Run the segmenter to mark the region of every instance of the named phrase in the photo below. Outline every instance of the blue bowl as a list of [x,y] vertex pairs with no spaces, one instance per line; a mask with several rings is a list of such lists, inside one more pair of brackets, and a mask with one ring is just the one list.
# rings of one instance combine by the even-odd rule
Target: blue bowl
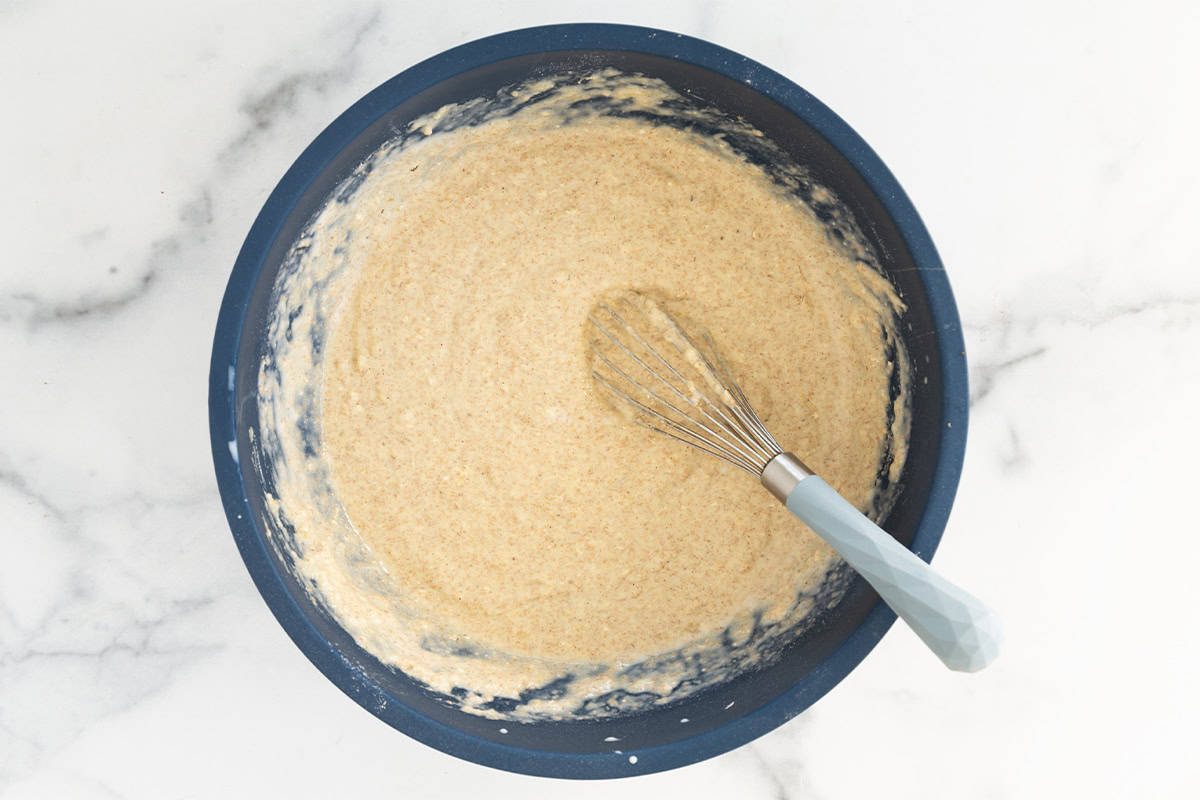
[[210,370],[210,428],[216,474],[230,527],[250,574],[272,612],[303,653],[346,694],[389,725],[437,749],[474,762],[516,772],[553,777],[606,778],[649,773],[693,763],[740,746],[798,715],[846,676],[879,641],[896,618],[865,582],[856,577],[840,603],[787,649],[776,663],[665,708],[624,717],[524,724],[498,722],[463,713],[367,653],[303,591],[264,531],[263,478],[249,466],[256,454],[247,431],[257,426],[257,378],[275,276],[294,239],[332,191],[357,165],[410,120],[447,104],[484,96],[533,76],[602,65],[653,76],[762,130],[848,205],[907,305],[901,328],[915,371],[911,443],[899,498],[884,526],[922,558],[930,560],[943,533],[963,464],[968,406],[964,347],[954,299],[935,247],[912,204],[885,165],[847,124],[799,86],[754,61],[713,44],[665,31],[619,25],[571,24],[525,29],[485,38],[444,52],[401,73],[359,100],[318,136],[282,178],[252,226],[234,266],[219,313]]

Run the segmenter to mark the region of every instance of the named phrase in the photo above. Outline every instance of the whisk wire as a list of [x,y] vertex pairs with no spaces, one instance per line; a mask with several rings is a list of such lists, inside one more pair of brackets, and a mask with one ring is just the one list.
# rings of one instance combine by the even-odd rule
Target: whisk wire
[[[716,447],[712,441],[681,422],[671,418],[639,401],[626,392],[622,391],[594,370],[593,376],[621,398],[632,404],[638,409],[664,422],[674,429],[708,446],[698,448],[732,462],[736,459],[738,465],[750,471],[754,471],[751,465],[755,460],[753,454],[745,452],[736,441],[690,416],[654,391],[642,385],[597,349],[593,348],[594,354],[611,370],[650,398],[676,414],[683,420],[698,428],[709,437],[714,438],[725,448]],[[691,403],[689,398],[647,366],[620,342],[613,338],[614,343],[684,400]],[[704,415],[720,427],[725,427],[708,415]],[[686,443],[693,443],[688,439],[671,436]],[[671,434],[656,427],[649,426],[662,433]],[[724,448],[728,449],[728,456],[719,454],[726,452]],[[611,338],[610,334],[601,327],[602,331]]]
[[[636,420],[646,427],[723,460],[751,474],[760,475],[768,462],[783,452],[758,417],[707,333],[703,335],[705,349],[674,320],[653,304],[654,314],[625,297],[630,310],[660,324],[659,337],[669,343],[698,375],[699,381],[688,377],[627,319],[605,302],[596,307],[613,325],[597,319],[595,311],[587,318],[603,338],[591,341],[594,378],[600,385],[634,408]],[[602,351],[601,344],[614,346],[613,355],[633,365],[624,369]],[[652,386],[662,384],[676,400],[671,402]],[[650,385],[629,372],[649,375]]]
[[[737,444],[701,422],[690,417],[683,411],[654,391],[641,385],[602,353],[596,350],[595,355],[614,372],[630,384],[637,387],[652,399],[709,435],[716,438],[729,447],[737,450]],[[675,420],[637,400],[626,392],[620,390],[596,371],[592,375],[620,397],[631,403],[639,409],[668,424],[673,428],[694,438],[698,441],[708,443],[707,439],[685,425]]]
[[[593,351],[609,367],[631,385],[668,408],[688,423],[699,428],[749,463],[754,463],[762,456],[752,447],[747,448],[745,438],[741,435],[737,424],[701,393],[699,397],[718,413],[719,419],[697,403],[695,398],[683,392],[642,359],[627,345],[591,316],[591,321],[611,342],[645,371],[670,390],[679,398],[693,407],[724,434],[672,404],[619,368],[598,349],[593,344]],[[686,386],[694,385],[676,369],[627,322],[608,306],[602,306],[640,346],[661,363]],[[687,431],[695,437],[695,431]]]
[[[667,384],[682,398],[702,413],[711,421],[735,436],[737,433],[736,423],[728,417],[724,410],[704,394],[699,394],[699,398],[718,415],[719,419],[714,417],[697,403],[694,398],[683,393],[652,370],[648,370],[659,380]],[[607,305],[602,305],[603,309],[619,322],[632,337],[686,387],[694,385],[638,333],[636,329]],[[710,368],[704,355],[681,329],[677,331],[700,356]],[[627,348],[618,341],[617,345],[629,352]]]
[[[719,365],[724,384],[732,396],[737,400],[738,404],[735,408],[747,426],[755,432],[766,450],[768,461],[783,452],[782,448],[765,426],[749,402],[738,382],[734,379],[730,370],[709,335],[705,334],[705,340]],[[741,409],[746,409],[750,413],[744,413]]]
[[783,450],[764,426],[708,334],[704,333],[704,340],[719,366],[714,365],[708,354],[696,344],[688,333],[676,323],[677,332],[699,356],[709,374],[713,376],[723,391],[736,402],[723,404],[737,417],[742,427],[738,427],[739,434],[746,436],[747,442],[757,449],[763,460],[763,466]]
[[598,373],[593,372],[593,377],[606,388],[623,400],[631,404],[639,410],[663,422],[672,429],[686,435],[687,438],[642,419],[635,418],[636,422],[656,432],[734,465],[752,474],[758,475],[761,471],[745,460],[729,452],[709,447],[707,440],[652,409],[614,386]]

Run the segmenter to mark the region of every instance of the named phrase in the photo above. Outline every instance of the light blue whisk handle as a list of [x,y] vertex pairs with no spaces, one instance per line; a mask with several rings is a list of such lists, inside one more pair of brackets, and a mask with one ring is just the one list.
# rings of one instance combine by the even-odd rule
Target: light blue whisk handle
[[786,508],[826,541],[861,575],[865,578],[891,608],[950,669],[973,673],[988,665],[997,657],[1002,637],[1002,629],[998,617],[979,600],[944,578],[918,557],[867,518],[816,475],[795,474],[799,481],[786,493]]

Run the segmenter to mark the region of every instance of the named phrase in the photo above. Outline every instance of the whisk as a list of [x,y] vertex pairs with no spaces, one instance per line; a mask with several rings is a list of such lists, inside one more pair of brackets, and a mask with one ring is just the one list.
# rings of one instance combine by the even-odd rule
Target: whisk
[[629,292],[598,304],[589,315],[593,378],[634,421],[757,476],[765,488],[842,556],[950,669],[971,672],[984,668],[997,657],[1002,634],[998,618],[981,602],[946,579],[857,510],[794,455],[782,449],[759,418],[708,335],[670,315],[661,304],[643,293]]

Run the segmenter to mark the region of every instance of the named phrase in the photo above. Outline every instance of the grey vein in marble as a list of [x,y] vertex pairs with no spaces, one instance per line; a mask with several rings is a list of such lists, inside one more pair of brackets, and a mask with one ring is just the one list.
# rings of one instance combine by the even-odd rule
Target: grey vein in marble
[[[216,594],[232,579],[245,582],[237,572],[225,573],[214,583],[194,571],[178,582],[180,563],[211,560],[214,546],[232,558],[227,530],[208,480],[190,496],[146,495],[140,491],[83,503],[72,501],[70,486],[44,487],[14,455],[0,470],[0,486],[46,522],[40,534],[54,564],[56,595],[19,614],[0,595],[0,679],[7,699],[0,706],[0,789],[33,770],[42,759],[63,748],[98,721],[130,711],[171,684],[180,670],[223,649],[221,632],[197,622],[228,604]],[[107,325],[165,290],[178,298],[180,266],[198,265],[222,282],[232,257],[213,256],[208,235],[230,184],[271,131],[296,114],[302,97],[334,91],[353,77],[360,63],[356,52],[379,19],[379,10],[370,10],[357,24],[341,25],[322,45],[332,64],[328,68],[288,74],[263,92],[251,91],[241,108],[246,124],[216,153],[212,175],[178,208],[178,230],[151,242],[139,266],[111,265],[104,272],[121,286],[110,290],[90,289],[71,295],[16,290],[0,300],[0,325],[18,326],[37,339],[77,324]],[[73,710],[69,718],[41,716],[40,708],[46,697]],[[82,251],[110,234],[98,227],[75,237]],[[185,540],[172,548],[153,538],[189,530]],[[156,519],[161,528],[146,530],[145,518]],[[202,531],[195,526],[196,510],[206,525]]]
[[[240,163],[278,123],[295,115],[302,98],[310,94],[323,95],[347,83],[361,66],[357,51],[368,34],[377,27],[382,14],[380,8],[374,8],[352,27],[348,42],[333,51],[330,65],[323,69],[295,72],[286,75],[264,90],[252,91],[238,108],[250,123],[218,152],[213,177],[203,185],[192,198],[182,203],[178,215],[182,231],[152,242],[141,266],[135,270],[137,276],[124,287],[113,291],[92,291],[70,298],[49,298],[30,292],[15,292],[0,300],[0,323],[23,322],[35,329],[50,323],[70,323],[84,319],[93,320],[111,317],[145,297],[154,287],[159,276],[176,264],[183,246],[200,244],[204,239],[202,231],[215,222],[213,186],[240,167]],[[86,245],[107,235],[104,229],[87,232],[76,238]],[[109,268],[109,275],[123,271],[114,266]]]
[[265,89],[255,89],[240,103],[239,110],[249,118],[250,125],[219,154],[218,161],[223,165],[235,162],[251,149],[262,136],[276,127],[280,122],[295,116],[302,97],[309,94],[323,95],[336,88],[343,86],[353,78],[360,66],[358,51],[364,40],[379,24],[382,17],[382,8],[376,7],[366,13],[364,18],[350,26],[352,31],[348,42],[338,49],[330,65],[321,69],[293,72],[284,76]]
[[1039,346],[998,362],[988,362],[976,363],[972,371],[970,403],[973,407],[987,397],[994,388],[997,378],[1006,371],[1021,364],[1045,354],[1047,350],[1047,346]]

